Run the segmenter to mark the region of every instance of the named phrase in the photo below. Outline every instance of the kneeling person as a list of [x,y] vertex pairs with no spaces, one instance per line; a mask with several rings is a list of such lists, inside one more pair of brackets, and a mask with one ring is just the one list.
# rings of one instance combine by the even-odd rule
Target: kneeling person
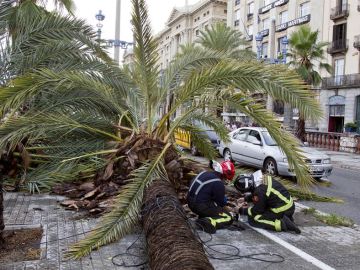
[[199,216],[198,220],[196,222],[198,226],[208,233],[215,233],[217,229],[225,228],[232,224],[233,220],[232,216],[225,208],[227,201],[225,194],[225,186],[223,181],[230,180],[234,177],[235,171],[234,165],[229,161],[219,163],[215,161],[210,161],[210,167],[213,171],[206,171],[202,172],[195,177],[190,186],[187,198],[189,207],[193,212]]
[[249,176],[239,176],[234,180],[234,187],[242,193],[246,193],[250,192],[250,196],[245,196],[245,201],[249,202],[252,201],[254,205],[253,207],[248,207],[247,205],[240,207],[239,212],[240,215],[247,215],[249,223],[252,226],[277,231],[293,231],[298,234],[302,232],[300,230],[293,221],[293,216],[295,209],[295,205],[289,192],[282,184],[275,180],[270,176],[263,176],[260,170]]

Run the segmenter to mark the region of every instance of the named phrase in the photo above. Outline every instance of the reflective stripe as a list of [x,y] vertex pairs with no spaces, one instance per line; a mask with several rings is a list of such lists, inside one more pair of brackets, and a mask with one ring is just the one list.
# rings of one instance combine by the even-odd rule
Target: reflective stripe
[[266,196],[269,197],[272,190],[272,180],[271,176],[267,176],[267,189]]
[[225,213],[221,213],[218,215],[222,217],[220,218],[211,218],[209,217],[211,223],[215,228],[216,226],[216,224],[228,222],[232,220],[232,217],[229,215]]
[[283,206],[276,208],[271,208],[271,209],[274,213],[278,213],[283,212],[289,209],[293,206],[293,200],[291,196],[290,199],[288,203]]
[[189,193],[190,192],[193,186],[197,181],[198,183],[198,178],[204,173],[206,172],[204,171],[202,172],[196,176],[196,177],[192,183],[189,189]]
[[273,177],[269,176],[267,178],[267,189],[266,196],[269,197],[271,193],[275,194],[277,197],[285,203],[283,206],[276,208],[271,208],[272,212],[277,213],[283,212],[291,208],[293,204],[293,200],[291,196],[290,195],[290,199],[287,198],[283,195],[277,190],[273,188],[272,187],[272,178]]
[[280,230],[281,232],[281,221],[277,219],[274,221],[267,220],[265,219],[261,219],[262,215],[256,215],[254,219],[256,222],[266,224],[274,227],[275,230],[279,232]]
[[210,183],[220,181],[220,182],[222,181],[218,178],[213,178],[215,179],[211,179],[204,181],[206,182],[199,182],[201,181],[199,180],[195,180],[199,183],[201,183],[200,184],[196,191],[195,192],[195,196],[198,195],[199,191],[206,185]]
[[251,216],[252,216],[252,210],[251,212],[252,207],[249,207],[248,210],[248,215]]

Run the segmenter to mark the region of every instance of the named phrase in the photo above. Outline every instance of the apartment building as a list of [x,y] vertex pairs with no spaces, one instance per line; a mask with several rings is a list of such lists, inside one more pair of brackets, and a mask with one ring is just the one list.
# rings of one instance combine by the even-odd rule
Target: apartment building
[[[359,65],[360,27],[355,23],[360,21],[360,0],[228,0],[227,25],[240,30],[248,41],[248,47],[258,54],[260,58],[275,62],[283,57],[284,42],[282,42],[285,37],[289,38],[292,32],[296,30],[299,25],[308,24],[312,30],[319,30],[319,40],[331,43],[327,49],[326,61],[334,67],[334,74],[320,73],[324,77],[322,85],[319,89],[314,89],[324,111],[324,119],[310,126],[321,131],[342,132],[345,123],[357,121],[360,123],[360,92]],[[273,110],[279,114],[283,114],[283,107],[270,99],[267,105],[268,109]]]
[[227,7],[226,0],[201,0],[193,5],[186,5],[183,7],[174,7],[170,15],[165,27],[157,36],[159,39],[159,63],[161,70],[167,67],[180,48],[180,45],[195,42],[201,30],[203,30],[218,21],[222,21],[226,22],[227,18]]
[[334,71],[332,75],[322,73],[323,81],[321,88],[319,91],[320,103],[325,113],[324,120],[319,123],[319,128],[321,131],[338,132],[342,132],[345,124],[351,122],[357,122],[359,127],[358,131],[360,134],[360,28],[359,24],[360,20],[360,0],[326,0],[324,12],[324,29],[323,40],[328,41],[330,44],[327,49],[327,62],[333,66]]

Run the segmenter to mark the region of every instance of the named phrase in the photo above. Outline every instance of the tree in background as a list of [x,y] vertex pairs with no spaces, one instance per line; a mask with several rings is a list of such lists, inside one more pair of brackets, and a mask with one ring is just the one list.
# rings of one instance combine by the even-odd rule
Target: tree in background
[[[289,41],[290,46],[288,55],[291,59],[290,66],[294,68],[304,81],[310,86],[318,86],[321,82],[321,76],[317,70],[324,69],[331,74],[333,68],[328,64],[324,62],[325,58],[325,47],[329,44],[326,42],[318,42],[319,31],[311,31],[311,28],[307,25],[299,27],[299,29],[291,34]],[[306,117],[300,112],[299,119],[297,125],[296,136],[302,141],[306,141],[305,124]]]

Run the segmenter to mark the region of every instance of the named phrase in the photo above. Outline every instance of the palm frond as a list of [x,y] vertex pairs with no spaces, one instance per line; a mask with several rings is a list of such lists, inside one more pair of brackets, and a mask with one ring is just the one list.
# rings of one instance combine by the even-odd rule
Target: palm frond
[[77,259],[87,255],[94,249],[98,248],[103,245],[107,244],[119,239],[132,231],[138,220],[138,218],[145,188],[149,186],[154,179],[167,179],[165,168],[163,166],[163,157],[167,150],[171,144],[167,144],[163,150],[156,159],[153,160],[150,164],[146,164],[133,171],[132,176],[127,185],[123,187],[118,196],[116,197],[114,209],[103,217],[101,223],[84,239],[75,244],[69,249],[68,257]]
[[159,77],[158,65],[157,64],[158,59],[157,48],[157,42],[153,37],[147,10],[146,4],[144,0],[132,0],[133,7],[132,20],[134,36],[136,45],[134,51],[135,58],[134,71],[135,74],[134,79],[138,87],[141,91],[145,99],[145,109],[147,120],[147,130],[150,134],[153,126],[155,113],[154,110],[154,105],[157,101],[159,95],[159,91],[157,78]]

